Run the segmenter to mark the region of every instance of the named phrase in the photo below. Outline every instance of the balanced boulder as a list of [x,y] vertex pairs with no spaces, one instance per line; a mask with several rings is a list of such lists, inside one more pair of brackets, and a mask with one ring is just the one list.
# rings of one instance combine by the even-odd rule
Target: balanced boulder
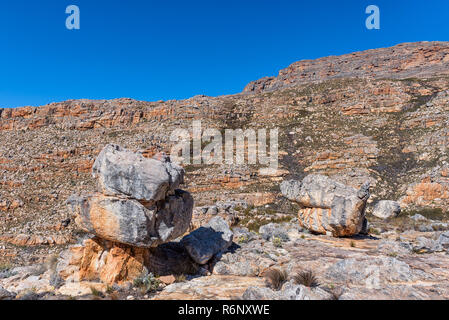
[[302,182],[293,180],[289,181],[284,181],[281,185],[281,191],[284,196],[290,200],[298,203],[301,207],[299,214],[299,222],[301,226],[311,231],[324,234],[330,232],[334,236],[348,236],[360,233],[365,222],[365,213],[366,203],[370,195],[369,190],[369,182],[366,183],[358,190],[335,181],[325,176],[312,174],[304,178]]
[[132,152],[115,145],[107,145],[101,152],[96,160],[92,170],[93,177],[98,179],[100,193],[83,197],[72,196],[68,199],[67,203],[71,211],[76,215],[75,222],[81,229],[102,239],[142,248],[154,247],[182,236],[189,228],[191,222],[193,210],[193,199],[189,193],[178,189],[179,185],[183,183],[184,171],[180,166],[171,163],[169,157],[158,155],[151,159],[144,158],[142,154]]
[[64,280],[89,280],[99,279],[107,284],[126,283],[150,271],[160,275],[184,273],[189,274],[198,271],[198,266],[191,258],[184,246],[178,242],[169,242],[183,236],[190,227],[192,218],[194,201],[190,193],[177,189],[183,181],[184,171],[181,167],[171,163],[169,157],[159,153],[149,160],[139,153],[134,153],[115,145],[108,145],[101,152],[95,162],[92,174],[98,181],[99,188],[98,193],[85,196],[72,195],[67,201],[68,208],[75,216],[75,222],[80,229],[94,235],[81,243],[70,248],[62,253],[57,266],[57,274]]

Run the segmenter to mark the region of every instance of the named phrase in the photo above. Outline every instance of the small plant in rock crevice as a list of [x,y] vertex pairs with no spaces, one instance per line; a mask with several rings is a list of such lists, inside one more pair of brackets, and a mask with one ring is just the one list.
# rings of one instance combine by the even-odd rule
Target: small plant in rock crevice
[[96,297],[101,297],[103,296],[102,292],[98,290],[94,287],[91,287],[90,290],[91,290],[91,294]]
[[245,244],[249,242],[249,240],[248,236],[244,235],[241,235],[237,240],[238,243],[241,244]]
[[272,238],[272,242],[274,246],[274,247],[278,248],[282,248],[283,244],[282,239],[278,237],[274,237]]
[[161,281],[155,277],[153,273],[149,273],[148,275],[143,275],[135,279],[134,279],[133,283],[134,287],[139,288],[142,292],[143,294],[150,293],[154,292],[158,290],[161,283]]
[[330,295],[329,300],[340,300],[341,297],[344,293],[344,289],[339,287],[331,287],[326,289],[325,289]]

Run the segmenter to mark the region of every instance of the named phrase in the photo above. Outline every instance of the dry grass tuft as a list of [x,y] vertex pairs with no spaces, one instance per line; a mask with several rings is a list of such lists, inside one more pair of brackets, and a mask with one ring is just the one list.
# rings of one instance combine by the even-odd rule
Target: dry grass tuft
[[279,290],[281,289],[283,284],[287,281],[288,277],[288,273],[284,270],[275,269],[271,269],[266,272],[264,276],[268,283],[271,288],[275,290]]
[[296,284],[304,285],[304,286],[312,288],[317,287],[320,285],[316,276],[313,271],[309,270],[305,270],[307,271],[301,271],[297,273],[294,277],[294,280]]

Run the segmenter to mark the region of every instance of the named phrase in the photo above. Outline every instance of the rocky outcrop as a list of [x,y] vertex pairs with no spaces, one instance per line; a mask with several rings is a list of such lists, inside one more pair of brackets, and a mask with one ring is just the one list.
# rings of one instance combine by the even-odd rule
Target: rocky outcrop
[[192,261],[182,245],[174,243],[160,246],[160,247],[149,249],[134,247],[98,238],[86,239],[82,244],[74,246],[63,253],[57,267],[57,271],[62,278],[69,282],[78,281],[87,281],[99,279],[104,283],[109,284],[123,284],[151,271],[152,272],[159,275],[184,274],[193,274],[198,271],[198,266]]
[[302,182],[294,181],[284,181],[281,185],[281,191],[284,196],[290,200],[296,202],[302,206],[299,212],[299,222],[301,226],[311,231],[324,234],[330,232],[334,236],[348,236],[356,234],[362,230],[365,219],[365,213],[366,203],[370,195],[369,190],[369,183],[363,185],[360,190],[349,187],[335,181],[325,176],[319,175],[310,175],[304,178]]
[[146,159],[142,155],[131,152],[116,145],[108,145],[102,151],[95,162],[93,169],[93,176],[98,179],[100,188],[103,193],[84,197],[73,196],[68,199],[67,203],[72,213],[76,214],[75,222],[83,230],[100,238],[137,247],[145,248],[154,247],[183,235],[188,229],[192,218],[193,200],[189,193],[176,189],[183,181],[184,170],[180,167],[169,162],[168,158],[162,158],[162,160]]
[[401,210],[400,204],[398,202],[389,200],[382,200],[377,203],[373,210],[372,214],[377,217],[382,219],[386,219],[394,217],[396,217],[400,214]]
[[416,207],[422,206],[429,207],[445,207],[445,205],[449,200],[449,165],[438,166],[427,172],[421,176],[419,181],[408,185],[404,196],[399,201],[401,205],[405,207],[409,206]]
[[192,217],[193,199],[188,192],[177,189],[183,181],[184,169],[171,163],[168,157],[158,154],[151,159],[146,159],[140,154],[131,152],[116,145],[108,145],[100,153],[93,167],[93,177],[98,179],[100,193],[87,196],[72,196],[66,201],[71,212],[76,215],[75,222],[80,229],[94,235],[94,238],[85,240],[81,245],[74,246],[64,253],[59,264],[59,274],[63,279],[82,280],[98,279],[109,284],[127,282],[150,270],[161,275],[196,271],[196,265],[191,259],[182,245],[159,246],[183,235],[189,228]]
[[259,233],[262,237],[264,239],[268,241],[273,240],[275,237],[284,241],[288,241],[289,239],[288,235],[285,230],[278,225],[279,224],[269,223],[259,228]]
[[69,236],[60,235],[58,234],[45,236],[35,235],[20,234],[18,235],[0,235],[0,241],[1,241],[18,246],[28,247],[41,246],[46,246],[63,245],[73,243],[73,238]]

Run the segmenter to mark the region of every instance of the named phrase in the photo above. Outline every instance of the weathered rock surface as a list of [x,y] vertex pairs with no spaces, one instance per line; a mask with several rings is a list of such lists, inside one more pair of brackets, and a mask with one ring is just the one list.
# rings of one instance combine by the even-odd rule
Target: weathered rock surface
[[329,300],[331,295],[327,292],[322,289],[318,288],[309,288],[303,285],[299,285],[294,283],[294,281],[290,280],[283,285],[281,290],[275,291],[269,288],[265,287],[249,287],[244,293],[242,297],[245,300]]
[[14,297],[16,296],[10,292],[6,290],[1,286],[0,287],[0,300],[4,300],[13,298]]
[[386,200],[382,200],[377,203],[373,210],[372,214],[377,217],[383,219],[387,219],[393,217],[395,217],[399,215],[401,211],[401,208],[399,203],[395,201]]
[[146,159],[140,154],[126,150],[117,145],[108,145],[102,151],[97,158],[92,169],[93,177],[98,179],[100,187],[106,195],[121,196],[126,196],[130,198],[151,203],[165,199],[167,193],[172,192],[183,182],[184,176],[184,170],[180,167],[166,160]]
[[255,277],[246,277],[227,275],[212,275],[212,276],[196,278],[185,282],[172,284],[168,286],[158,295],[153,300],[231,300],[240,299],[245,291],[250,286],[262,286],[264,282],[263,279]]
[[344,185],[322,175],[309,175],[300,183],[297,181],[284,181],[281,185],[281,193],[290,200],[297,202],[303,207],[299,212],[299,222],[301,226],[315,232],[322,233],[330,232],[335,236],[348,236],[356,234],[362,230],[365,218],[365,211],[366,203],[369,197],[369,184],[366,184],[359,190]]
[[449,232],[443,232],[445,233],[441,234],[437,241],[438,244],[442,247],[447,250],[449,250]]
[[233,238],[233,233],[226,222],[221,217],[215,217],[206,224],[183,238],[181,242],[184,246],[194,261],[201,265],[206,263],[216,254],[227,249],[231,246]]
[[181,190],[177,190],[173,195],[169,195],[164,201],[160,201],[155,205],[146,207],[136,200],[125,199],[101,195],[97,195],[83,198],[77,197],[73,197],[68,200],[69,208],[77,215],[76,222],[79,227],[83,230],[105,239],[138,247],[154,247],[158,245],[175,239],[182,235],[188,230],[192,216],[193,204],[193,200],[190,194]]
[[[122,300],[131,294],[137,299],[238,299],[242,297],[249,299],[404,299],[447,299],[449,295],[449,257],[446,250],[436,253],[427,250],[416,252],[417,245],[426,243],[435,244],[443,232],[424,233],[411,230],[400,233],[389,231],[376,236],[355,236],[351,238],[336,238],[325,235],[314,235],[306,232],[295,223],[281,223],[275,227],[290,237],[280,248],[260,235],[246,231],[242,228],[237,230],[236,235],[246,235],[245,239],[235,244],[227,251],[219,254],[209,264],[213,275],[205,275],[198,264],[194,263],[181,243],[169,243],[150,249],[132,247],[99,239],[87,239],[84,243],[73,247],[73,251],[65,253],[58,261],[56,270],[64,281],[58,286],[52,285],[53,271],[38,265],[11,269],[6,277],[0,277],[0,286],[18,297],[26,297],[31,290],[41,299],[48,296],[49,292],[71,296],[91,295],[91,288],[101,291],[107,297],[106,282],[102,284],[100,280],[109,281],[109,287],[122,292],[120,296]],[[195,276],[186,276],[182,282],[172,284],[148,297],[137,296],[129,283],[135,274],[144,273],[148,270],[156,270],[161,276],[191,273]],[[311,270],[317,278],[318,286],[311,289],[288,280],[278,292],[266,287],[263,277],[266,271],[273,268],[286,270],[290,280],[298,271]],[[113,285],[113,281],[118,281],[119,286]],[[111,274],[119,275],[112,280]],[[84,250],[87,245],[93,249]]]
[[284,229],[277,224],[272,223],[259,227],[259,233],[262,237],[264,239],[269,241],[273,239],[273,238],[277,238],[282,240],[284,241],[288,241],[289,239],[288,234],[285,229]]
[[102,194],[97,194],[85,197],[71,196],[67,202],[72,214],[76,215],[75,222],[83,230],[100,238],[133,246],[148,248],[157,246],[175,239],[181,236],[189,229],[192,218],[193,206],[193,199],[189,193],[176,188],[183,182],[184,171],[181,167],[171,164],[168,157],[161,155],[156,155],[157,159],[146,159],[140,154],[128,151],[116,145],[107,145],[100,153],[92,169],[93,177],[98,179]]

